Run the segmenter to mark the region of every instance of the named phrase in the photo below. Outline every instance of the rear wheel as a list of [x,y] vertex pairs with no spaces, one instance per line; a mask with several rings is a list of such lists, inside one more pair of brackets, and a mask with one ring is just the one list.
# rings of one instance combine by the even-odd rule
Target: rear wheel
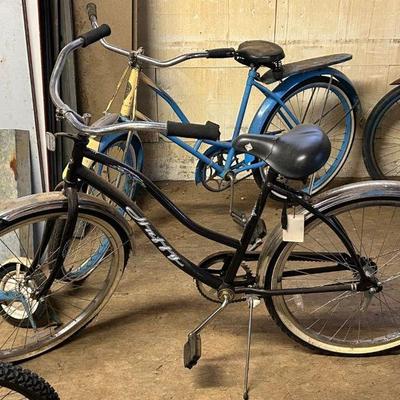
[[[45,224],[55,220],[65,225],[67,214],[64,206],[51,204],[42,197],[38,197],[31,202],[36,206],[20,210],[16,216],[15,211],[10,210],[14,223],[0,226],[0,295],[0,359],[6,361],[22,360],[37,355],[58,345],[89,323],[100,311],[106,303],[115,289],[124,269],[127,259],[127,249],[118,231],[118,224],[111,216],[98,211],[90,211],[80,207],[77,228],[83,223],[88,229],[84,237],[77,233],[69,240],[67,250],[48,246],[40,259],[37,269],[32,271],[31,266],[43,233]],[[32,296],[44,283],[49,275],[55,258],[60,250],[66,252],[63,266],[65,274],[53,283],[48,293],[42,299]],[[78,269],[82,272],[89,265],[96,264],[89,275],[78,283],[67,277]],[[100,259],[96,256],[98,249],[106,241],[109,250]]]
[[[367,291],[352,291],[274,296],[266,299],[266,305],[271,315],[284,332],[304,345],[320,352],[344,355],[370,355],[386,352],[400,347],[400,206],[400,199],[386,198],[364,200],[340,205],[326,212],[331,216],[335,216],[347,233],[361,260],[365,271],[375,276],[382,284],[383,290],[374,294]],[[294,243],[282,242],[272,259],[265,278],[265,289],[302,288],[344,283],[358,282],[359,278],[346,249],[340,240],[326,225],[314,217],[309,217],[306,223],[304,243]]]
[[[305,191],[310,194],[314,194],[323,189],[339,172],[347,158],[353,143],[356,126],[356,118],[355,107],[345,89],[340,82],[325,76],[319,76],[302,83],[284,95],[282,100],[290,111],[301,123],[319,125],[330,139],[332,148],[330,157],[325,165],[315,173],[314,181],[310,189],[311,177],[306,184],[300,181],[289,181],[289,185]],[[261,134],[278,134],[288,132],[294,124],[282,106],[278,104],[266,120]],[[260,189],[268,174],[268,167],[253,169],[254,178]]]

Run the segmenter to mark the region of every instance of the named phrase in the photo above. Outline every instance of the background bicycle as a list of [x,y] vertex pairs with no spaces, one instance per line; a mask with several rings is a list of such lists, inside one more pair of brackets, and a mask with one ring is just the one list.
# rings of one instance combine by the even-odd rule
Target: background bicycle
[[[188,123],[188,119],[175,100],[142,71],[143,67],[151,65],[161,68],[173,66],[190,59],[207,58],[233,58],[240,63],[250,67],[234,130],[232,134],[232,140],[240,134],[247,106],[252,90],[257,89],[267,97],[260,106],[249,127],[249,132],[255,134],[274,134],[285,133],[299,123],[310,123],[319,125],[328,133],[333,147],[332,154],[326,165],[319,170],[305,186],[305,190],[311,194],[316,193],[327,185],[340,171],[350,151],[354,138],[356,127],[356,113],[360,107],[358,96],[350,80],[341,72],[328,66],[341,63],[351,59],[350,54],[339,54],[306,60],[284,65],[282,61],[285,55],[282,49],[276,44],[264,41],[253,41],[243,42],[236,50],[232,48],[223,48],[185,54],[166,61],[160,61],[144,55],[143,49],[136,51],[125,50],[109,44],[104,39],[100,42],[108,49],[128,58],[128,65],[118,85],[120,87],[124,77],[127,81],[124,103],[122,107],[120,120],[125,121],[134,115],[139,119],[150,120],[145,115],[136,110],[136,98],[138,82],[142,82],[164,100],[179,120]],[[230,187],[229,173],[237,182],[252,174],[260,188],[265,178],[267,169],[264,163],[253,156],[236,154],[229,141],[198,140],[192,147],[179,137],[171,137],[172,141],[199,160],[195,169],[195,181],[202,184],[210,191],[221,191]],[[93,28],[97,27],[96,6],[91,2],[88,6],[88,14]],[[271,90],[266,85],[281,81],[275,89]],[[259,68],[268,67],[268,72],[260,73]],[[128,162],[134,162],[134,151]],[[117,117],[106,122],[112,123],[117,121]],[[135,150],[142,154],[138,145]],[[101,139],[109,142],[116,139]]]
[[363,159],[368,172],[373,179],[399,179],[400,171],[400,107],[399,103],[400,99],[400,78],[390,84],[396,86],[380,99],[374,107],[369,115],[364,128],[363,147]]

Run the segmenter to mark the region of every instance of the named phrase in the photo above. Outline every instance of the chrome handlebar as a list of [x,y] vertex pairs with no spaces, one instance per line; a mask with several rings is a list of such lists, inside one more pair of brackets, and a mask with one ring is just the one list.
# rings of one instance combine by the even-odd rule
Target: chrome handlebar
[[60,117],[64,118],[75,128],[79,131],[86,134],[99,136],[122,130],[151,131],[155,131],[163,133],[167,133],[167,124],[165,123],[142,121],[138,121],[119,123],[104,127],[95,127],[89,126],[84,123],[84,118],[62,101],[60,94],[60,79],[67,57],[74,51],[83,46],[84,42],[84,38],[78,38],[66,45],[61,51],[58,56],[51,75],[49,89],[51,98],[56,108],[57,113]]
[[[50,95],[53,102],[56,107],[56,111],[58,116],[65,119],[75,128],[82,133],[99,136],[122,130],[154,131],[167,134],[167,124],[163,123],[148,121],[136,121],[119,123],[104,127],[94,127],[86,125],[84,118],[69,106],[63,102],[60,96],[60,79],[67,57],[74,51],[84,46],[85,40],[81,37],[69,43],[61,50],[58,56],[50,78]],[[183,62],[190,59],[199,58],[206,58],[210,56],[207,51],[187,53],[165,61],[161,61],[141,54],[140,51],[128,51],[120,48],[109,43],[105,40],[103,35],[99,40],[104,47],[109,50],[129,58],[133,58],[147,64],[159,67],[169,67]],[[90,22],[93,29],[99,28],[95,12],[95,5],[91,6],[94,7],[89,15]]]

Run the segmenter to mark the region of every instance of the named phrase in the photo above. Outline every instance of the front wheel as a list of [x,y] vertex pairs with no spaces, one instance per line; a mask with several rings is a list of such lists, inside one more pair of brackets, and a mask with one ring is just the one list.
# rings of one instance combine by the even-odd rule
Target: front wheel
[[[400,264],[399,260],[400,224],[400,196],[392,197],[382,197],[343,202],[326,211],[328,215],[336,218],[348,235],[358,255],[366,273],[373,275],[382,285],[383,289],[377,292],[363,291],[352,291],[315,293],[274,296],[266,299],[266,305],[270,314],[282,330],[291,337],[305,346],[323,353],[342,355],[372,355],[386,352],[400,347]],[[358,283],[359,276],[344,245],[328,226],[315,217],[308,214],[306,221],[304,243],[281,242],[271,259],[265,277],[265,289],[303,288],[345,283]]]
[[56,392],[51,386],[50,384],[36,374],[26,369],[7,363],[0,363],[0,399],[9,399],[48,400],[59,400],[59,397]]
[[[291,181],[290,186],[303,190],[310,194],[315,194],[324,188],[339,172],[347,158],[354,140],[356,125],[356,114],[355,109],[356,105],[352,101],[346,90],[340,82],[325,76],[319,76],[303,82],[285,94],[282,99],[286,107],[297,119],[301,124],[312,124],[320,126],[330,139],[332,148],[330,157],[326,163],[315,175],[312,183],[310,178],[306,184],[300,181]],[[282,105],[277,104],[267,118],[262,129],[262,134],[277,134],[286,133],[295,125]],[[268,171],[268,167],[262,167],[253,170],[253,176],[260,189],[266,178]]]
[[[31,267],[40,245],[46,225],[59,222],[65,224],[67,216],[66,199],[59,191],[17,199],[10,208],[0,212],[1,221],[0,228],[0,361],[19,361],[35,356],[58,345],[87,325],[100,311],[105,305],[114,291],[126,265],[129,252],[127,245],[127,239],[121,232],[120,217],[114,210],[104,211],[105,206],[98,200],[92,200],[86,196],[79,204],[79,211],[76,231],[82,224],[88,228],[84,237],[77,232],[70,238],[65,248],[51,246],[51,238],[46,248],[42,251],[36,268]],[[65,275],[60,279],[55,280],[47,293],[42,297],[35,296],[48,279],[53,266],[54,260],[60,251],[64,252],[65,258],[63,268]],[[77,270],[87,268],[88,264],[95,266],[87,277],[78,283],[68,277]],[[101,257],[97,257],[98,248],[107,242],[108,252]]]

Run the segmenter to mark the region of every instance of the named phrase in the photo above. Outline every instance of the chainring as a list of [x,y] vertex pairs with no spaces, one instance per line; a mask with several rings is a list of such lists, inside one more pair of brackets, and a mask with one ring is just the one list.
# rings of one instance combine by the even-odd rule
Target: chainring
[[[227,264],[228,257],[232,257],[228,254],[222,251],[221,255],[217,254],[214,256],[208,257],[199,264],[199,268],[212,269],[212,273],[220,277],[223,277],[226,271],[225,270],[224,265],[228,265]],[[222,303],[219,299],[217,294],[217,290],[206,285],[198,280],[195,280],[197,289],[203,297],[212,302],[217,303]],[[243,262],[239,270],[235,280],[243,280],[243,285],[250,277],[250,273],[247,267],[247,264]],[[245,294],[237,294],[232,302],[241,302],[246,300]],[[217,268],[214,267],[219,264],[221,265]],[[239,273],[240,270],[244,273]],[[253,278],[252,274],[250,278]]]
[[[204,187],[208,190],[214,192],[221,192],[227,190],[230,186],[230,180],[222,178],[218,175],[216,170],[208,164],[201,162],[200,170],[201,172],[201,182]],[[204,153],[209,157],[211,161],[223,168],[226,164],[228,153],[228,148],[219,148],[212,151],[210,151],[209,154]],[[245,157],[241,154],[236,154],[232,160],[231,169],[234,173],[235,168],[244,162],[239,157]],[[242,178],[238,177],[237,181],[245,178]],[[249,173],[246,177],[251,175]]]

